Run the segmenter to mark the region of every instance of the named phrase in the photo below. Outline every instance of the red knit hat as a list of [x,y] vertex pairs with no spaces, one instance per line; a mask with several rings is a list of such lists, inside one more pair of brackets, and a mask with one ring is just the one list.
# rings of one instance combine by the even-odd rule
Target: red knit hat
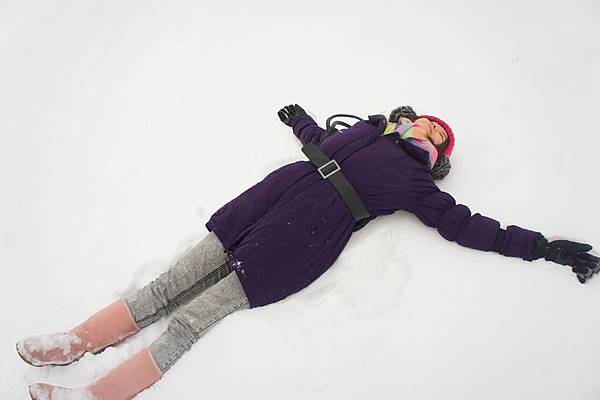
[[437,117],[432,116],[428,115],[420,115],[416,118],[426,118],[431,121],[438,123],[444,130],[448,134],[449,144],[444,153],[449,157],[451,156],[454,146],[455,142],[455,138],[452,130],[448,124],[444,121]]

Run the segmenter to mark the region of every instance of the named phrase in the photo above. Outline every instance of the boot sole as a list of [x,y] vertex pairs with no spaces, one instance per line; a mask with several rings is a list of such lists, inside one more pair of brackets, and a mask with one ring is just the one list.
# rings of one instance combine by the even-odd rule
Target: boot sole
[[[18,346],[18,341],[15,345],[15,346],[17,353],[22,360],[28,364],[35,367],[36,365],[33,364],[28,360],[23,357],[19,351]],[[30,394],[31,396],[31,391]],[[32,395],[31,397],[33,398]]]
[[[25,358],[23,356],[19,351],[18,347],[18,343],[15,344],[15,345],[17,353],[22,360],[26,363],[34,367],[38,367],[39,368],[45,366],[66,366],[78,361],[88,352],[85,352],[78,358],[74,360],[69,363],[63,364],[48,363],[41,365],[36,365],[31,362]],[[96,352],[92,352],[93,356],[101,353],[106,350],[106,348],[110,347],[110,345]]]

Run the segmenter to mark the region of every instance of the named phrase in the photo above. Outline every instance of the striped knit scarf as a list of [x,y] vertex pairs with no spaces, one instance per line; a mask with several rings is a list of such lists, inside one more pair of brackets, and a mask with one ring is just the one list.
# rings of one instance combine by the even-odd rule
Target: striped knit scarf
[[382,135],[388,135],[396,132],[399,134],[400,138],[427,151],[429,155],[430,168],[433,168],[438,156],[438,152],[436,148],[429,140],[413,137],[414,131],[413,127],[418,127],[422,126],[413,122],[406,118],[401,118],[399,123],[394,123],[388,122],[387,126]]

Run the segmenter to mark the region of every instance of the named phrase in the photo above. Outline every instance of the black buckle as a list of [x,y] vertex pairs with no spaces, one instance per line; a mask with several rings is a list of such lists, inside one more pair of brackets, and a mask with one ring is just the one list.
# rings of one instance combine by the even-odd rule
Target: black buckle
[[[324,179],[328,178],[330,176],[336,172],[340,171],[341,169],[337,162],[336,163],[335,159],[331,159],[330,161],[318,168],[317,169],[323,178]],[[334,168],[335,169],[330,172],[326,174],[324,174],[322,170],[326,167],[332,164],[332,163],[335,164]]]

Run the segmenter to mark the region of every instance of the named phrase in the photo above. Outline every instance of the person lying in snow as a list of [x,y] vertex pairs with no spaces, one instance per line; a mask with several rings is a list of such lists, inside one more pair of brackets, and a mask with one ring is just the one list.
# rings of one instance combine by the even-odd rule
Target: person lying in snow
[[29,385],[30,398],[38,400],[67,399],[125,400],[131,398],[154,383],[215,323],[234,311],[262,306],[281,300],[307,286],[319,277],[334,263],[353,233],[373,218],[403,210],[413,213],[425,224],[436,229],[446,239],[467,247],[532,261],[540,258],[571,267],[582,284],[600,269],[600,258],[587,253],[593,246],[566,240],[548,241],[541,233],[512,225],[503,230],[498,221],[477,213],[473,215],[467,206],[457,203],[451,195],[439,189],[433,181],[448,175],[455,138],[450,126],[438,117],[417,114],[408,105],[395,109],[387,120],[384,115],[372,115],[347,129],[327,134],[298,104],[283,107],[278,113],[280,119],[292,129],[303,145],[313,143],[337,163],[368,209],[370,217],[357,222],[335,187],[308,161],[298,161],[280,167],[216,211],[205,225],[210,233],[179,257],[169,269],[144,287],[102,309],[71,330],[51,335],[27,337],[16,344],[21,359],[34,366],[67,365],[81,358],[86,352],[95,353],[135,333],[182,306],[172,317],[165,332],[151,344],[85,388],[72,389],[41,383]]

